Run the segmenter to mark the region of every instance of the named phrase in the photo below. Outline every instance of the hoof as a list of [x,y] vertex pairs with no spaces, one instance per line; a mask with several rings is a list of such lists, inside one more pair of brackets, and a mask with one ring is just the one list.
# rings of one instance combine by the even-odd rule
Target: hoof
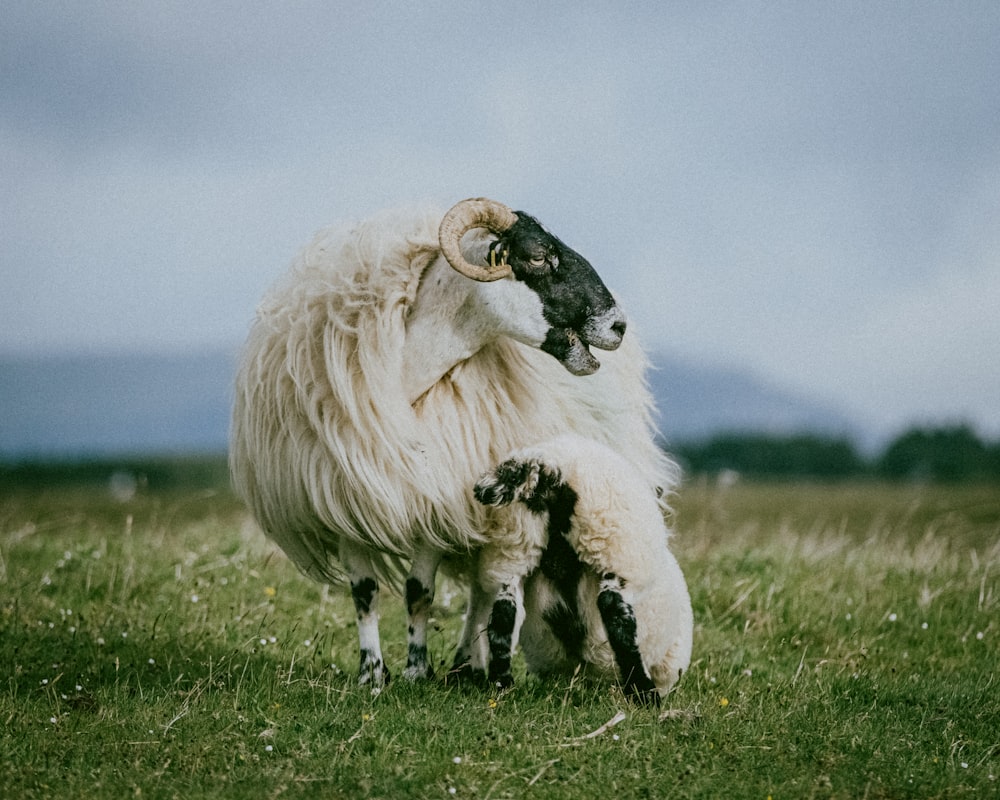
[[426,680],[432,680],[435,676],[434,670],[431,666],[426,664],[422,665],[418,664],[410,665],[408,663],[402,674],[403,679],[408,682],[418,682]]
[[489,681],[490,686],[500,689],[507,689],[514,685],[514,681],[512,673],[508,671],[500,674],[490,674]]
[[433,679],[434,675],[433,669],[428,662],[428,654],[426,646],[410,644],[408,654],[406,666],[403,673],[403,679],[412,682]]
[[473,668],[470,663],[466,662],[460,664],[456,664],[447,674],[445,678],[445,684],[485,687],[487,683],[485,670]]
[[390,672],[380,659],[366,659],[363,654],[359,674],[358,685],[364,687],[370,687],[373,693],[377,693],[390,682],[391,676]]

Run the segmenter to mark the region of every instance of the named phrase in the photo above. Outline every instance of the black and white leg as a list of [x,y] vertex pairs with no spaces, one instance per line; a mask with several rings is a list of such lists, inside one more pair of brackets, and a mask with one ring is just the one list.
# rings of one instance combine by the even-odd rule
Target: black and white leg
[[622,597],[626,582],[612,573],[603,575],[597,600],[598,609],[620,672],[623,691],[628,698],[647,704],[658,704],[659,698],[655,685],[643,666],[637,639],[637,627],[633,607]]
[[408,619],[408,647],[407,664],[403,674],[405,679],[414,681],[433,677],[433,669],[428,660],[427,639],[427,626],[434,597],[436,572],[440,561],[440,554],[436,551],[421,551],[414,556],[410,573],[406,581],[405,589]]
[[517,641],[517,636],[523,617],[523,589],[519,581],[500,585],[493,604],[487,630],[490,654],[488,676],[490,685],[506,688],[513,685],[512,666],[513,654]]
[[474,578],[470,586],[466,617],[450,676],[460,680],[470,680],[476,683],[485,681],[488,658],[488,641],[487,630],[494,596],[483,588]]
[[380,645],[378,607],[379,585],[371,564],[370,556],[364,549],[350,543],[343,543],[341,549],[341,560],[348,574],[353,602],[356,610],[360,652],[359,685],[370,685],[374,694],[390,681],[390,674],[384,663]]

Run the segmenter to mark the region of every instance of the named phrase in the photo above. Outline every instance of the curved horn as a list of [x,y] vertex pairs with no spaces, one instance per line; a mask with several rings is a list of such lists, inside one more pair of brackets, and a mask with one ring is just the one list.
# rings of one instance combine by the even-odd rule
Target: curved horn
[[439,227],[439,242],[442,253],[448,262],[455,270],[468,277],[478,281],[494,281],[510,274],[510,267],[505,264],[498,264],[494,267],[469,263],[462,254],[459,245],[462,236],[471,228],[485,228],[494,233],[503,233],[517,222],[518,217],[510,208],[498,202],[485,198],[470,198],[455,204],[444,216]]

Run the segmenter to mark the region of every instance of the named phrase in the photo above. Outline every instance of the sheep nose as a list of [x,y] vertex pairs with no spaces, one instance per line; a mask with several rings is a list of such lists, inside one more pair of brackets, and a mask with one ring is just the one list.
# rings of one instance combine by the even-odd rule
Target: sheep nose
[[605,350],[614,350],[620,345],[627,326],[625,315],[616,304],[603,313],[591,318],[580,333],[586,343]]

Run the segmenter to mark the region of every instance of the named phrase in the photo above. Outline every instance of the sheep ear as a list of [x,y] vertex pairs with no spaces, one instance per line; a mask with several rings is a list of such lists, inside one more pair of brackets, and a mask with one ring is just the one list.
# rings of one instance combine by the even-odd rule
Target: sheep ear
[[523,461],[511,459],[500,464],[494,469],[482,476],[473,489],[476,500],[484,505],[501,506],[507,505],[517,500],[522,501],[534,511],[541,510],[552,488],[560,482],[561,474],[558,469],[551,469],[535,458]]
[[544,485],[540,482],[541,472],[540,464],[533,460],[522,463],[522,476],[519,488],[517,492],[518,498],[527,504],[534,499],[538,493],[544,491]]
[[474,486],[473,493],[476,500],[483,505],[500,507],[511,504],[517,497],[518,481],[510,479],[517,473],[511,467],[515,462],[509,461],[501,464],[483,475]]
[[563,483],[563,477],[560,468],[536,461],[531,461],[530,465],[532,486],[531,499],[547,500],[553,491]]
[[474,495],[477,501],[485,505],[504,506],[518,500],[530,504],[539,495],[543,494],[549,486],[543,478],[546,473],[544,467],[535,459],[524,461],[510,458],[482,476],[474,487]]

